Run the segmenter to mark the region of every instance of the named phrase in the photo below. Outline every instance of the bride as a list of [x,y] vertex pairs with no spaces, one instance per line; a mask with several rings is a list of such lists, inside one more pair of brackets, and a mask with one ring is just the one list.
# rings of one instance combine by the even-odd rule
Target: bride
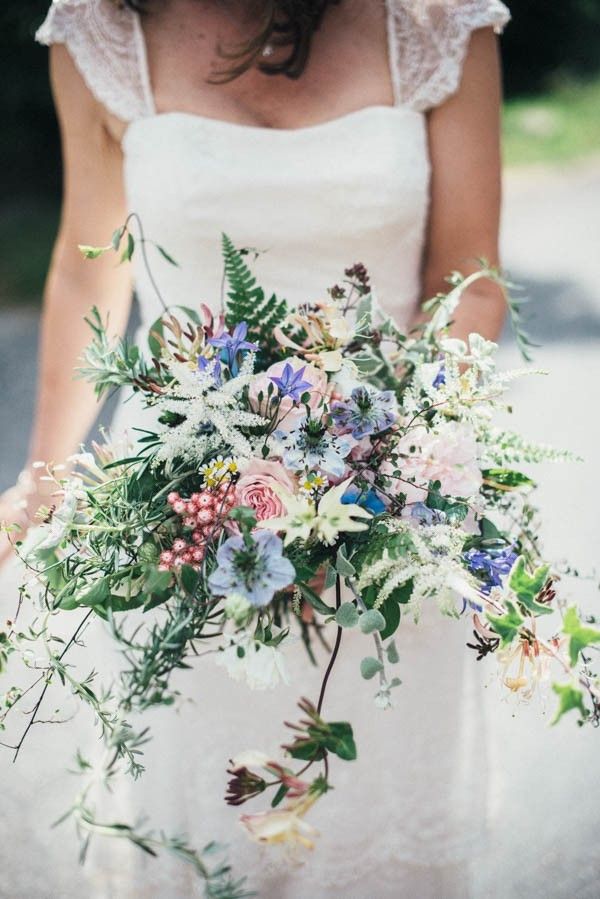
[[[366,264],[381,304],[406,328],[418,315],[419,302],[443,289],[449,271],[474,271],[479,257],[498,264],[500,78],[496,37],[510,16],[498,0],[55,0],[37,38],[50,46],[51,78],[63,140],[65,201],[45,294],[38,401],[28,465],[16,486],[0,500],[0,518],[25,521],[46,497],[33,460],[65,460],[84,438],[97,412],[89,388],[71,375],[89,335],[82,318],[94,304],[116,332],[125,330],[134,289],[144,330],[161,312],[144,266],[116,267],[111,259],[83,262],[77,244],[103,245],[131,210],[137,213],[147,236],[176,257],[178,268],[157,257],[150,262],[161,292],[173,305],[218,304],[221,291],[220,233],[225,230],[237,245],[259,248],[259,281],[295,302],[319,297],[354,261]],[[340,790],[313,817],[325,837],[303,865],[260,853],[235,827],[235,812],[223,804],[224,761],[243,744],[269,751],[282,741],[282,722],[296,694],[313,695],[318,679],[298,646],[291,649],[292,688],[249,696],[220,669],[201,664],[182,678],[182,693],[194,700],[163,721],[156,712],[146,776],[127,797],[115,797],[110,815],[147,811],[200,846],[214,836],[230,843],[231,855],[262,897],[469,897],[486,817],[486,756],[481,707],[463,649],[465,631],[426,617],[417,628],[403,624],[399,644],[404,684],[395,712],[384,714],[370,706],[370,692],[357,675],[358,649],[348,640],[330,697],[330,715],[343,720],[357,700],[359,760],[333,777]],[[97,846],[88,869],[87,895],[107,897],[188,897],[198,888],[186,869],[148,860],[123,846]],[[494,284],[479,281],[466,293],[453,326],[458,337],[475,330],[494,340],[502,327],[503,300]],[[44,837],[45,869],[40,895],[74,896],[79,890],[65,873],[73,851],[64,834]],[[112,427],[117,432],[136,424],[135,408],[123,404]],[[29,839],[37,807],[32,793],[29,812],[16,812],[15,828],[30,814]],[[65,784],[42,788],[62,796]]]

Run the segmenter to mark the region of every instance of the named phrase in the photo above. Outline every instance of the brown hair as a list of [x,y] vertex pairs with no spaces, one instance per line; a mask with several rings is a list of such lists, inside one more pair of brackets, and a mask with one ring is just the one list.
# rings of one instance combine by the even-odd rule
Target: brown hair
[[[294,79],[300,77],[308,63],[313,35],[319,27],[328,8],[338,4],[341,0],[254,0],[253,5],[256,10],[257,29],[256,34],[240,44],[227,48],[219,47],[219,56],[230,62],[210,80],[221,82],[231,81],[254,66],[267,75],[283,75]],[[148,11],[151,5],[163,0],[122,0],[123,4],[141,13]],[[279,62],[270,62],[263,52],[268,48],[288,48],[288,52]]]

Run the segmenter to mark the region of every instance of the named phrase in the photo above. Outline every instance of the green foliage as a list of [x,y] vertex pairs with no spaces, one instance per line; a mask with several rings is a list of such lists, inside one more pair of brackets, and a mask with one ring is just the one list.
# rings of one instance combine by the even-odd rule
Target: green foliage
[[227,235],[223,234],[222,241],[225,272],[228,288],[226,307],[226,324],[230,329],[244,320],[248,326],[248,340],[256,342],[261,347],[258,354],[260,365],[267,365],[278,356],[278,345],[273,334],[274,329],[282,324],[288,312],[286,300],[278,299],[274,293],[268,300],[245,261],[243,251],[238,250]]
[[501,616],[495,616],[488,613],[487,618],[494,630],[500,638],[503,646],[511,643],[515,638],[524,622],[524,619],[516,607],[511,602],[506,602],[507,612]]
[[583,695],[582,691],[570,684],[562,685],[555,682],[552,686],[553,691],[559,696],[559,706],[556,715],[551,723],[554,725],[568,712],[572,710],[579,710],[582,719],[587,718],[589,713],[584,704]]
[[377,674],[383,671],[383,665],[376,657],[366,657],[361,660],[360,667],[361,675],[364,679],[369,680],[373,678]]
[[360,616],[354,603],[350,602],[344,602],[337,611],[335,616],[336,622],[340,627],[347,628],[353,628],[358,624]]
[[318,760],[324,758],[327,753],[333,753],[343,760],[350,761],[357,759],[357,750],[351,725],[347,722],[326,722],[315,713],[312,717],[311,723],[307,725],[305,735],[296,738],[293,744],[287,748],[293,758],[304,761]]
[[369,609],[360,616],[359,626],[363,634],[370,634],[377,631],[381,632],[386,630],[386,619],[380,610],[373,609]]
[[600,642],[600,631],[582,624],[580,620],[575,606],[571,606],[565,614],[563,624],[563,632],[569,636],[569,653],[571,665],[575,666],[577,664],[580,652],[590,645]]
[[514,490],[524,488],[531,488],[535,487],[534,481],[522,473],[514,470],[502,468],[492,468],[481,471],[486,486],[503,491]]
[[552,608],[536,602],[538,596],[547,582],[550,569],[549,565],[540,566],[530,575],[527,570],[524,556],[520,556],[515,563],[511,572],[509,580],[509,585],[516,595],[519,601],[528,611],[538,615],[552,614]]

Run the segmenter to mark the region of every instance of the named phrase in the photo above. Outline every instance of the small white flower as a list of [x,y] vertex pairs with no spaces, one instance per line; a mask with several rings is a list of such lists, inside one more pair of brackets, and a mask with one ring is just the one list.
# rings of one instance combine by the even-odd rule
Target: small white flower
[[281,683],[289,684],[290,682],[284,655],[278,648],[266,645],[254,639],[253,635],[246,631],[231,635],[225,635],[225,646],[218,654],[216,658],[217,664],[225,668],[232,679],[246,683],[249,688],[255,690],[273,689]]

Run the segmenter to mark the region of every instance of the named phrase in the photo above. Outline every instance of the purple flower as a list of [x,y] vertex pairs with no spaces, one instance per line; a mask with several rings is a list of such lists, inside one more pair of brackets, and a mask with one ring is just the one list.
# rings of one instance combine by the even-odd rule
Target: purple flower
[[302,380],[302,377],[306,369],[306,365],[294,372],[293,366],[286,362],[281,376],[277,377],[271,376],[270,379],[277,387],[280,395],[283,397],[287,396],[291,398],[294,403],[299,403],[303,392],[312,389],[313,385],[311,382]]
[[442,386],[446,384],[446,374],[445,365],[442,363],[436,376],[432,383],[433,388],[438,389]]
[[244,350],[258,350],[257,344],[245,340],[248,329],[247,322],[240,322],[235,328],[232,334],[225,333],[219,337],[209,338],[208,343],[222,350],[232,375],[236,376],[239,371],[238,354]]
[[378,391],[369,386],[363,385],[352,390],[351,399],[345,402],[333,402],[331,410],[331,414],[337,426],[345,432],[350,432],[353,438],[359,440],[370,434],[375,434],[383,431],[390,427],[397,419],[397,402],[393,391]]
[[492,587],[503,586],[504,579],[508,576],[518,556],[511,546],[500,549],[481,550],[473,548],[462,554],[468,569],[478,576],[483,578],[485,582],[481,588],[484,593],[489,593]]
[[224,596],[233,593],[241,594],[253,605],[259,607],[265,606],[271,601],[276,590],[281,589],[292,583],[295,576],[295,569],[289,560],[283,556],[283,542],[278,536],[267,531],[260,531],[246,540],[243,536],[234,536],[225,541],[219,548],[216,558],[218,566],[208,579],[210,589],[215,595]]

